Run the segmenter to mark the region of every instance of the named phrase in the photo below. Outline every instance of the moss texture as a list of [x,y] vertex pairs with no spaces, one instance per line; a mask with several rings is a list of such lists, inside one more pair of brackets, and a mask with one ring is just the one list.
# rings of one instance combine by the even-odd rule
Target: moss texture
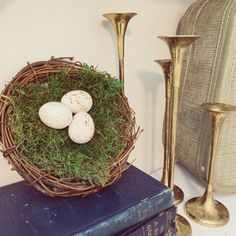
[[[50,77],[46,83],[40,84],[41,83],[30,84],[24,87],[14,86],[10,102],[13,107],[13,112],[9,121],[21,154],[30,163],[36,165],[41,169],[64,180],[75,181],[82,181],[94,184],[104,184],[107,180],[107,171],[114,158],[120,151],[126,147],[128,138],[124,131],[127,129],[128,121],[126,115],[127,111],[124,105],[118,97],[118,94],[121,90],[120,82],[107,73],[92,70],[85,64],[82,69],[78,70],[78,74],[71,78],[67,73],[63,71]],[[42,123],[39,118],[38,113],[39,108],[45,103],[51,101],[59,101],[64,94],[70,91],[79,89],[86,91],[93,97],[93,106],[90,112],[95,124],[95,134],[91,141],[85,144],[77,144],[71,141],[68,135],[68,129],[60,130],[56,130],[49,128]]]

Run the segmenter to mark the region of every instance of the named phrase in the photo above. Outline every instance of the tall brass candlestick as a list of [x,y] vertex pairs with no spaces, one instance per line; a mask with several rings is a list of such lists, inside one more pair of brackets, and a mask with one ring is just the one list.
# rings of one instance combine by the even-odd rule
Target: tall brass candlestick
[[121,83],[123,94],[124,92],[124,43],[125,35],[128,23],[130,19],[136,15],[138,14],[136,13],[106,13],[108,14],[103,14],[103,16],[110,20],[113,26],[116,33],[117,39],[118,54],[119,66],[119,79]]
[[164,163],[162,177],[161,181],[164,185],[168,186],[168,177],[169,168],[170,148],[170,139],[169,132],[171,128],[170,125],[170,119],[171,105],[170,101],[171,95],[171,82],[172,84],[171,77],[171,65],[172,63],[170,59],[165,59],[167,60],[155,60],[161,67],[163,71],[164,75],[165,83],[165,100],[166,98],[165,111],[164,130]]
[[176,137],[177,119],[178,111],[179,93],[179,89],[181,77],[181,73],[184,56],[187,49],[199,36],[189,35],[177,35],[175,36],[164,36],[158,37],[161,39],[168,45],[170,52],[172,60],[172,95],[172,103],[171,126],[171,148],[170,153],[171,157],[170,160],[169,183],[170,188],[173,190],[174,184],[174,169],[175,157]]
[[[172,82],[172,78],[171,73],[172,63],[170,59],[166,59],[162,60],[155,60],[161,67],[163,71],[165,80],[165,97],[166,101],[165,110],[164,131],[164,163],[162,177],[161,182],[165,185],[169,187],[169,178],[170,158],[170,148],[171,148],[170,144],[171,118],[171,100]],[[175,201],[175,205],[179,205],[183,200],[184,198],[184,194],[183,192],[178,186],[174,185],[173,189]]]
[[[171,120],[170,144],[171,146],[170,151],[169,172],[168,179],[169,183],[168,185],[174,192],[174,173],[175,157],[176,137],[177,119],[178,111],[179,93],[179,89],[181,77],[181,73],[184,56],[187,49],[199,36],[189,35],[178,35],[174,36],[164,36],[158,37],[161,39],[168,45],[172,60],[172,81],[171,102],[172,110],[170,118]],[[189,223],[185,218],[178,214],[176,219],[177,229],[178,230],[177,235],[185,236],[190,236],[192,233],[191,227]]]
[[228,113],[232,111],[236,110],[236,106],[220,103],[205,103],[200,106],[209,113],[210,118],[212,122],[212,134],[211,149],[209,167],[208,173],[207,184],[206,189],[202,197],[193,198],[186,202],[185,210],[189,217],[197,223],[207,226],[212,227],[216,227],[225,225],[229,220],[229,213],[226,207],[221,203],[215,200],[214,201],[213,193],[212,182],[214,171],[216,156],[218,142],[219,138],[220,130]]

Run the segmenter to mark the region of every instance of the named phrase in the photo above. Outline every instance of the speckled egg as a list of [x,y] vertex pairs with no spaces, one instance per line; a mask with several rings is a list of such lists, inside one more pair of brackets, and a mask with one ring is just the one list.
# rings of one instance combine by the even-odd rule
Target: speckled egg
[[61,129],[65,128],[71,123],[72,119],[72,113],[70,109],[65,105],[59,102],[48,102],[41,106],[39,110],[39,116],[42,122],[47,126],[51,128],[57,129]]
[[83,112],[87,112],[91,109],[93,102],[92,98],[90,94],[84,91],[80,90],[75,90],[67,93],[62,97],[61,102],[62,103],[66,105],[71,109],[73,113]]
[[70,125],[69,126],[68,132],[70,139],[76,143],[81,144],[83,144],[89,142],[92,138],[94,134],[95,129],[94,122],[92,118],[88,113],[84,112],[79,112],[74,116],[72,121]]

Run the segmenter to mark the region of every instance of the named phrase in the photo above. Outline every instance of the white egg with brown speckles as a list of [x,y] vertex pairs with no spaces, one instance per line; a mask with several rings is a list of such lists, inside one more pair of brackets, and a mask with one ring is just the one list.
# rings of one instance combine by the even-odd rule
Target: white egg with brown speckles
[[70,109],[65,105],[59,102],[48,102],[41,106],[39,110],[39,116],[41,121],[47,126],[51,128],[58,129],[63,129],[65,128],[71,123],[72,119],[72,115],[73,115]]
[[73,113],[83,112],[87,112],[91,109],[93,102],[92,98],[90,94],[82,90],[75,90],[67,93],[62,97],[61,102],[62,103],[66,105],[71,109]]
[[74,116],[72,121],[69,126],[68,132],[69,136],[73,142],[80,144],[83,144],[89,142],[92,138],[94,134],[95,128],[94,122],[92,118],[88,113],[84,112],[79,112]]

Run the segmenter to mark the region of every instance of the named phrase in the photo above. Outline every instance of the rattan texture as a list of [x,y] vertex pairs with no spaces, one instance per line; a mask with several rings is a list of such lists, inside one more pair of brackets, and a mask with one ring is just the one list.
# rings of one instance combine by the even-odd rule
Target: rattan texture
[[119,94],[119,97],[125,105],[127,109],[127,113],[130,117],[130,122],[132,125],[129,131],[129,140],[125,149],[115,157],[114,157],[109,169],[108,180],[104,186],[85,183],[83,180],[75,182],[69,181],[64,181],[55,176],[45,172],[37,166],[29,163],[21,155],[13,134],[9,125],[9,116],[14,112],[8,101],[8,98],[12,93],[10,84],[24,86],[30,83],[43,83],[47,81],[50,76],[61,71],[62,69],[67,71],[70,76],[71,77],[75,76],[77,72],[82,66],[80,62],[74,62],[72,58],[52,58],[49,60],[36,62],[31,64],[29,63],[20,71],[4,89],[1,94],[0,109],[0,127],[1,131],[0,138],[0,147],[4,157],[12,167],[12,169],[17,171],[26,181],[30,185],[31,185],[46,195],[53,196],[67,197],[74,196],[85,196],[89,194],[97,192],[101,189],[113,183],[121,177],[122,172],[128,169],[130,165],[127,161],[130,153],[133,149],[136,140],[140,131],[136,126],[134,113],[130,107],[126,98],[123,94]]
[[[182,83],[180,87],[181,93],[179,111],[177,136],[176,155],[177,159],[200,180],[205,181],[207,177],[211,144],[211,124],[207,113],[200,108],[201,104],[207,102],[218,102],[236,105],[236,94],[235,90],[236,78],[236,23],[235,19],[236,13],[236,0],[198,0],[192,4],[183,16],[178,27],[178,34],[189,34],[200,35],[200,38],[190,48],[183,65],[183,70]],[[216,163],[213,180],[213,188],[215,192],[226,194],[236,192],[236,126],[236,113],[232,112],[226,119],[221,129],[217,152]]]

